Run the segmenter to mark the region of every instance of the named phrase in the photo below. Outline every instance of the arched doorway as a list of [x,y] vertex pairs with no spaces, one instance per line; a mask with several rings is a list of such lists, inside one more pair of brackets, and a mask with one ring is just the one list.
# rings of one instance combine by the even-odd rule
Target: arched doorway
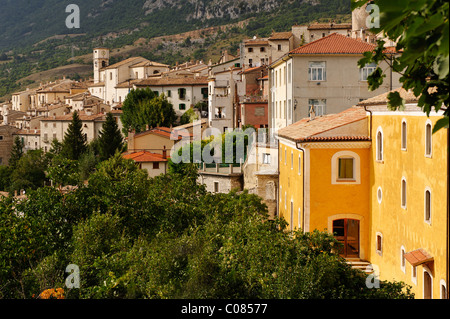
[[359,237],[360,227],[359,220],[353,219],[338,219],[333,221],[333,233],[336,239],[343,244],[339,253],[344,257],[348,257],[359,258],[360,248],[360,235]]

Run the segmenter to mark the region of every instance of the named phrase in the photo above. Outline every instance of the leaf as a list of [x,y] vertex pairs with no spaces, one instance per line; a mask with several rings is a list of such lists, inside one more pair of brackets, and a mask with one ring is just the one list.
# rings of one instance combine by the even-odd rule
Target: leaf
[[394,91],[396,92],[390,92],[388,95],[388,108],[391,110],[395,110],[400,109],[401,111],[404,107],[404,101],[402,97],[400,95],[398,91]]
[[433,64],[433,71],[438,75],[441,80],[445,78],[448,75],[449,71],[449,55],[448,55],[445,57],[444,57],[440,55],[439,54]]
[[438,120],[435,124],[433,128],[433,134],[440,130],[440,129],[445,128],[449,129],[449,118],[450,117],[446,116],[445,117]]

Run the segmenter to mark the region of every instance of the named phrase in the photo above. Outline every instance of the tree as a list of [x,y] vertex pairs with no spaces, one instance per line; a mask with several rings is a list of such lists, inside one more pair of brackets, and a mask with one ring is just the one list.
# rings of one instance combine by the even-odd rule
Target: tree
[[36,189],[43,186],[45,181],[47,180],[45,172],[48,166],[48,159],[46,155],[41,148],[38,150],[31,150],[29,151],[21,157],[11,175],[11,181],[10,190],[11,192],[15,190],[19,191],[21,190]]
[[123,112],[121,116],[121,120],[123,125],[123,133],[127,136],[129,130],[134,129],[139,133],[140,126],[137,120],[137,116],[140,112],[139,106],[142,101],[151,100],[156,96],[155,93],[148,88],[143,89],[133,89],[128,93],[126,98],[123,103],[122,108]]
[[106,121],[103,125],[99,135],[98,142],[100,160],[103,161],[108,159],[114,155],[116,151],[122,152],[123,146],[123,138],[121,133],[116,122],[113,117],[112,113],[109,112],[106,116]]
[[167,98],[164,95],[158,96],[148,88],[143,89],[138,89],[130,91],[122,106],[123,113],[121,117],[123,125],[123,131],[127,136],[129,130],[135,130],[137,133],[145,130],[148,125],[150,127],[165,126],[169,127],[176,121],[177,117],[172,104],[168,102]]
[[61,153],[68,158],[72,160],[78,160],[81,155],[86,151],[87,145],[86,146],[87,139],[82,130],[82,122],[79,117],[77,111],[75,111],[71,122],[68,127],[67,131],[65,134],[64,139],[62,143],[62,148]]
[[[444,117],[435,124],[434,132],[449,125],[449,3],[442,0],[417,1],[401,0],[378,0],[374,1],[364,0],[352,0],[352,10],[373,2],[379,9],[379,27],[376,26],[370,30],[377,35],[380,31],[389,39],[397,42],[396,49],[402,53],[398,56],[386,53],[384,40],[378,40],[377,48],[372,52],[365,52],[364,57],[357,63],[361,67],[372,62],[378,63],[384,60],[389,64],[393,70],[401,74],[400,82],[405,90],[411,89],[416,97],[419,97],[418,105],[428,116],[433,109],[437,111],[444,109]],[[368,78],[369,89],[374,90],[382,84],[385,75],[379,66]],[[388,96],[388,107],[394,110],[403,108],[404,102],[398,92],[390,92]]]
[[24,144],[21,138],[17,136],[14,139],[14,143],[11,151],[11,155],[9,161],[9,166],[14,170],[17,164],[17,163],[23,155],[24,154],[23,147],[24,149]]

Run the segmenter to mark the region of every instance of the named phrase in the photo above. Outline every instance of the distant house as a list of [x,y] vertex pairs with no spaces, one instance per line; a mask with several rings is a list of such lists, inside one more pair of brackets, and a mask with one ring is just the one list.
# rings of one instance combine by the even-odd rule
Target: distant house
[[123,155],[123,158],[127,159],[131,159],[138,164],[139,168],[147,170],[150,177],[155,177],[161,174],[167,173],[168,167],[168,158],[164,153],[163,155],[155,153],[152,153],[148,151],[140,151],[128,153]]

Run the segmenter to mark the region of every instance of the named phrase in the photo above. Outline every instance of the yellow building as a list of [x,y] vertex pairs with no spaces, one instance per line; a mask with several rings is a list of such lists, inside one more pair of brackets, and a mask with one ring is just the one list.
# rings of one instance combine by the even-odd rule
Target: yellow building
[[417,105],[417,99],[413,94],[403,90],[398,90],[406,102],[404,111],[389,111],[387,107],[387,93],[364,101],[359,104],[367,109],[371,118],[371,132],[372,142],[370,166],[370,209],[371,213],[370,252],[370,263],[380,266],[380,279],[402,281],[410,285],[417,298],[448,298],[449,237],[448,194],[448,129],[442,129],[432,135],[432,130],[437,120],[443,116],[432,111],[428,118]]
[[379,279],[402,281],[411,286],[416,298],[448,298],[449,237],[448,194],[448,129],[443,129],[432,135],[432,128],[441,115],[432,112],[428,118],[417,105],[417,100],[412,94],[400,89],[399,91],[407,102],[404,111],[389,111],[387,107],[387,93],[361,102],[356,106],[338,114],[326,115],[312,119],[304,119],[278,131],[279,149],[279,185],[278,212],[288,223],[291,229],[300,228],[305,231],[326,230],[333,233],[345,245],[341,253],[345,258],[358,258],[370,262],[379,272]]
[[339,234],[339,240],[344,243],[343,255],[347,257],[354,257],[364,259],[369,259],[369,227],[370,223],[369,206],[369,181],[370,173],[368,164],[369,160],[371,143],[369,139],[368,120],[365,110],[359,107],[354,107],[338,114],[325,115],[314,119],[304,119],[278,131],[279,151],[279,216],[285,218],[291,229],[300,228],[305,231],[324,230]]

